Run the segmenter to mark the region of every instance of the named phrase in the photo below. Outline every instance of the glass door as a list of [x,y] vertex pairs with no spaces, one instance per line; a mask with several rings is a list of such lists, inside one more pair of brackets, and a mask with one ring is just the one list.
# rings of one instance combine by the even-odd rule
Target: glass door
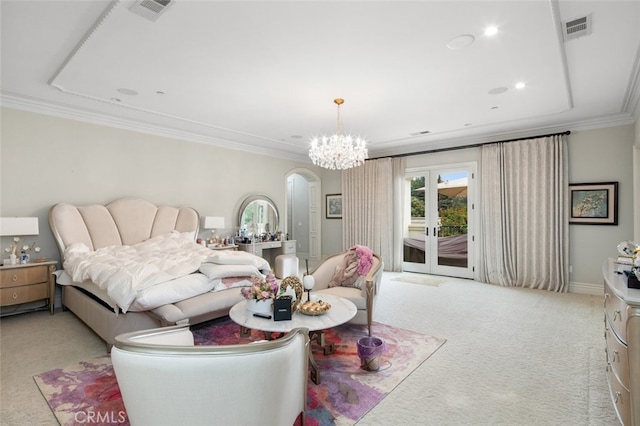
[[428,215],[430,211],[426,203],[431,199],[428,195],[429,186],[425,184],[429,182],[430,172],[425,170],[405,174],[405,200],[407,200],[404,211],[403,265],[403,270],[411,272],[429,273],[429,256],[428,236],[431,221]]
[[408,271],[469,278],[473,277],[473,218],[474,206],[472,202],[472,193],[475,165],[468,165],[448,168],[434,168],[414,171],[406,173],[406,198],[403,249],[403,270]]

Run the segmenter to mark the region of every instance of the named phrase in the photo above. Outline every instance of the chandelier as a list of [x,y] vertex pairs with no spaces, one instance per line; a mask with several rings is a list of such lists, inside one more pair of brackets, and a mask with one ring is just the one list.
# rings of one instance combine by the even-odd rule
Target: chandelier
[[311,145],[309,151],[309,156],[314,164],[327,169],[336,170],[343,170],[362,165],[368,157],[368,151],[366,147],[366,141],[359,137],[353,137],[350,135],[341,135],[340,107],[344,102],[343,98],[334,99],[334,103],[337,104],[337,130],[336,134],[329,136],[314,137],[311,141]]

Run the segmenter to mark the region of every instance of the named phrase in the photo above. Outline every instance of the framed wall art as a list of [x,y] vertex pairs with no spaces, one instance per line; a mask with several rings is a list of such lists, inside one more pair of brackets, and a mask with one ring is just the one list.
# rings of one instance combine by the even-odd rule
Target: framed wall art
[[342,194],[326,194],[326,219],[341,219],[343,210],[342,201]]
[[603,183],[591,183],[569,184],[569,201],[570,205],[569,224],[575,224],[618,225],[618,214],[617,210],[618,198],[618,182],[605,182]]

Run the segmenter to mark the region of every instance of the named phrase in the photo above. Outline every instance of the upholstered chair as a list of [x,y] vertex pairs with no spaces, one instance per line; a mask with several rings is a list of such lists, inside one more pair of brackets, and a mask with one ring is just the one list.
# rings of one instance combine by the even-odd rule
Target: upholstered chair
[[194,346],[193,335],[187,326],[173,326],[118,335],[111,353],[114,370],[131,425],[252,425],[293,425],[300,415],[304,425],[308,374],[309,344],[308,330],[303,328],[294,329],[284,337],[276,340],[234,345],[210,346]]
[[313,277],[315,282],[311,293],[316,294],[320,297],[324,293],[346,298],[355,304],[357,308],[357,313],[350,323],[367,325],[369,334],[371,337],[371,327],[375,305],[375,301],[378,293],[383,271],[383,263],[379,255],[373,254],[373,262],[371,268],[367,274],[359,279],[357,283],[346,285],[341,285],[334,280],[336,272],[345,265],[345,261],[348,251],[336,254],[325,259],[308,273]]

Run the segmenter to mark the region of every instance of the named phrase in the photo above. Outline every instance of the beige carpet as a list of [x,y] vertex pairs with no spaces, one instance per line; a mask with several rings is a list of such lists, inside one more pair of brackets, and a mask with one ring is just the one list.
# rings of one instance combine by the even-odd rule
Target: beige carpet
[[392,281],[406,282],[409,283],[426,285],[430,286],[437,287],[443,282],[441,279],[436,279],[430,276],[422,274],[414,274],[404,273],[397,276],[392,279]]
[[[605,370],[602,297],[493,286],[472,281],[430,276],[444,282],[438,287],[393,281],[400,273],[384,273],[373,319],[379,322],[430,335],[447,337],[447,343],[419,367],[358,422],[358,426],[399,425],[565,425],[612,426],[618,424],[608,392]],[[0,324],[0,417],[2,425],[57,425],[56,420],[31,377],[36,374],[104,354],[105,350],[100,341],[68,312],[57,312],[54,316],[42,312],[1,319]]]

